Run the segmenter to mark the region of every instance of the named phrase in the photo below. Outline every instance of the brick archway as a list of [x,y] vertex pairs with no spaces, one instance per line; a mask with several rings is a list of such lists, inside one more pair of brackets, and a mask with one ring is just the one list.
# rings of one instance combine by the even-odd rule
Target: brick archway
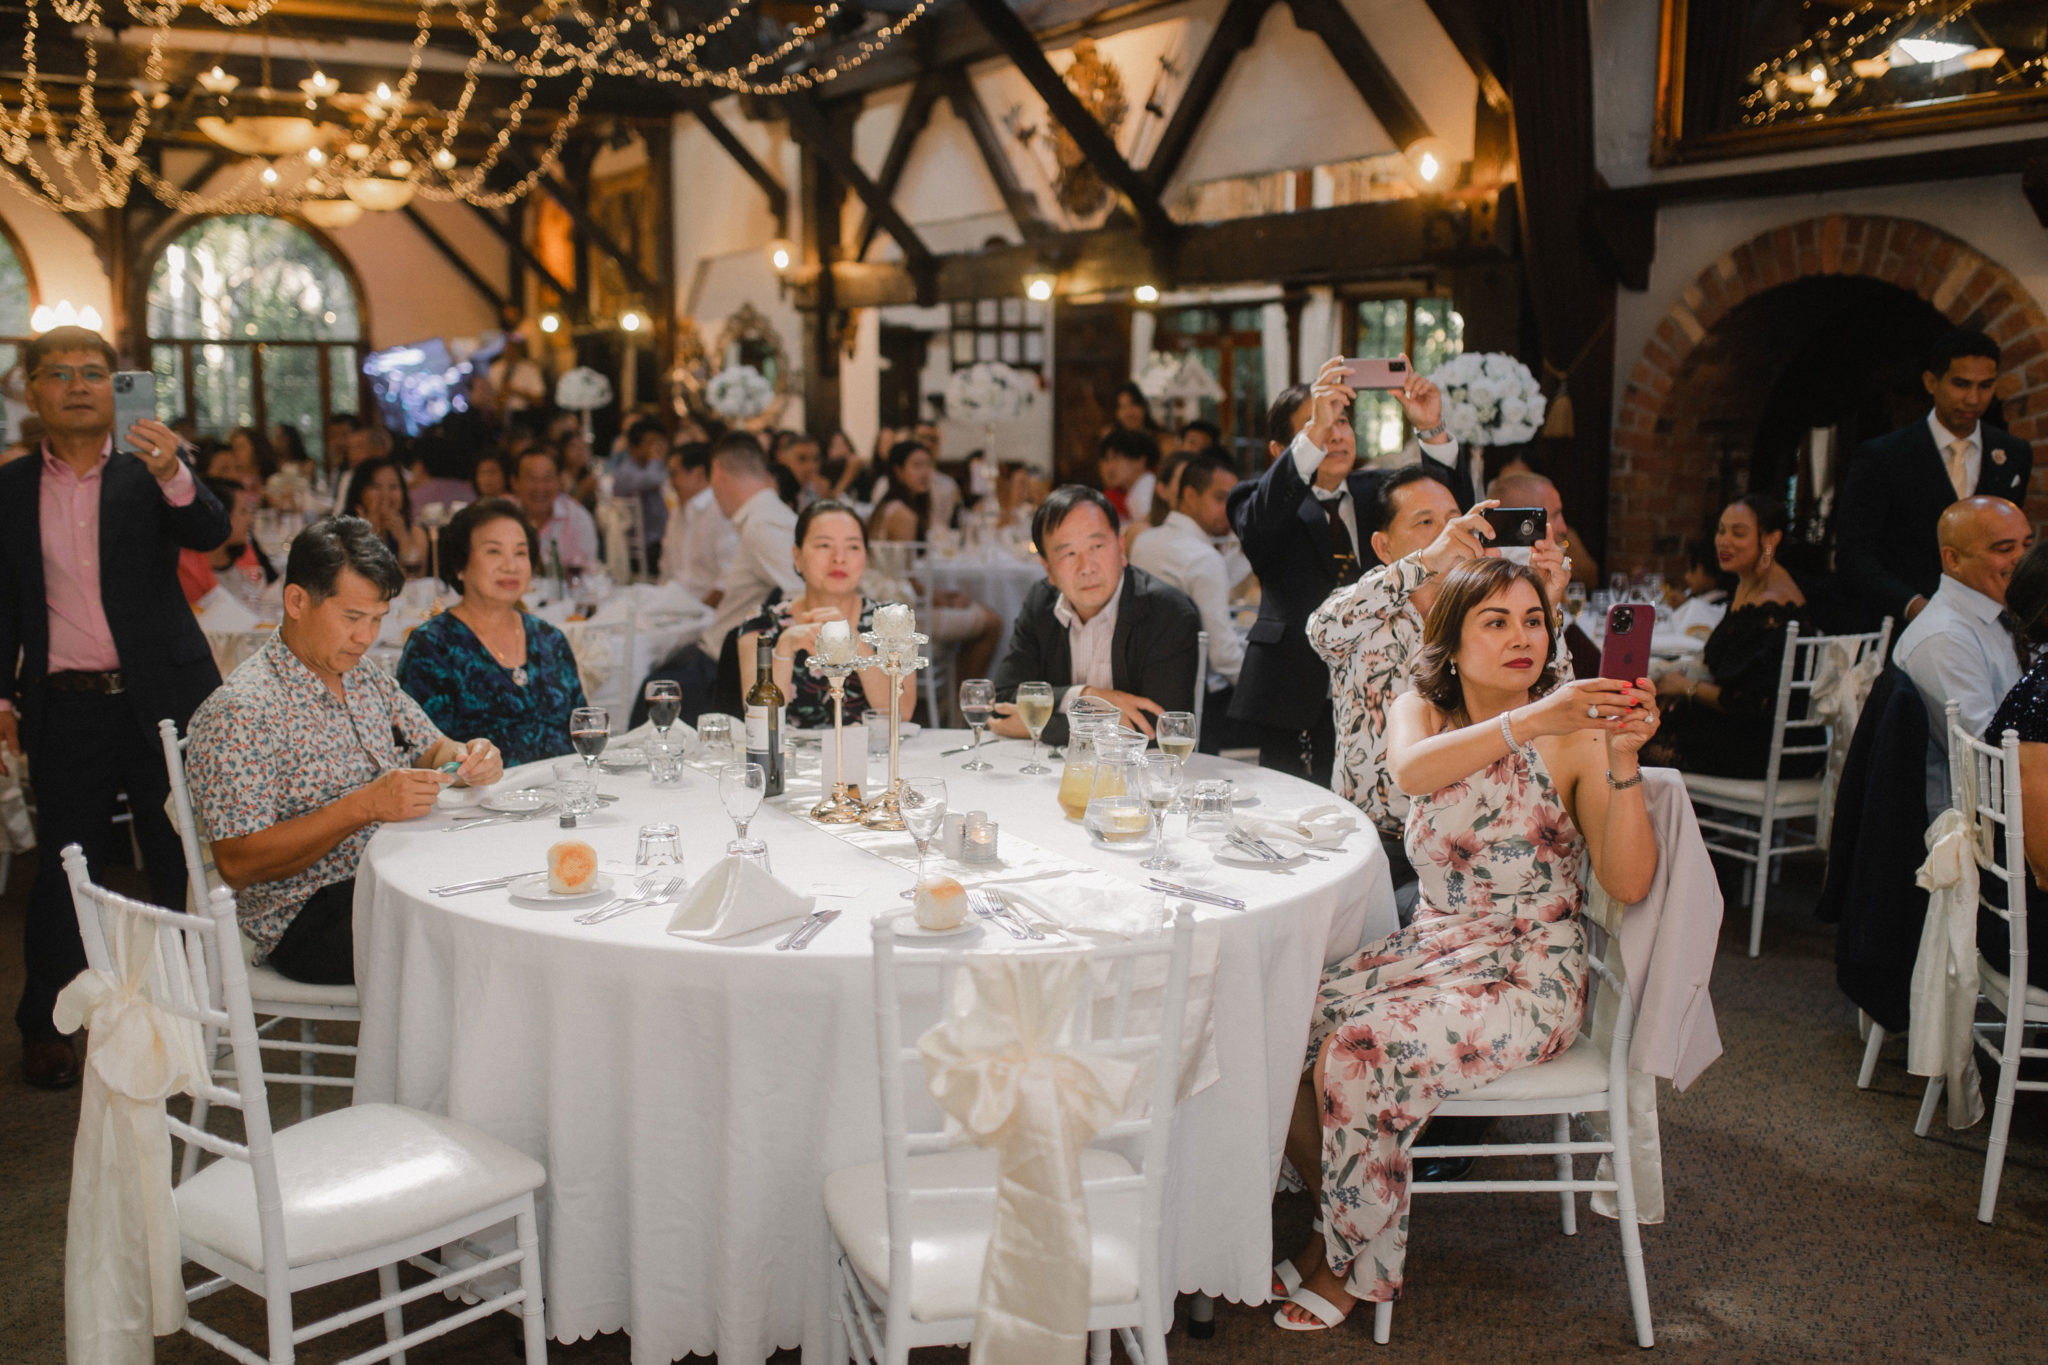
[[[2038,446],[2048,439],[2048,315],[2012,273],[1961,240],[1928,224],[1902,218],[1836,214],[1780,226],[1730,251],[1701,271],[1653,332],[1624,387],[1617,410],[1610,481],[1610,559],[1614,567],[1678,568],[1682,538],[1695,532],[1721,503],[1717,449],[1728,441],[1725,402],[1765,376],[1740,347],[1716,346],[1717,330],[1736,308],[1780,286],[1815,276],[1857,277],[1889,284],[1923,300],[1955,326],[1981,329],[1999,343],[2004,354],[1998,391],[2009,430]],[[2026,509],[2037,523],[2048,520],[2048,471],[2037,470]]]

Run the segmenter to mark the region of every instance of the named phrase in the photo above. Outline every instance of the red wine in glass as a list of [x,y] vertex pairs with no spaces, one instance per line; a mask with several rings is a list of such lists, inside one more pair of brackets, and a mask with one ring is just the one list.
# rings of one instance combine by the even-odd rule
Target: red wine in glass
[[571,737],[576,751],[587,764],[595,762],[605,749],[609,738],[608,731],[600,728],[572,730]]

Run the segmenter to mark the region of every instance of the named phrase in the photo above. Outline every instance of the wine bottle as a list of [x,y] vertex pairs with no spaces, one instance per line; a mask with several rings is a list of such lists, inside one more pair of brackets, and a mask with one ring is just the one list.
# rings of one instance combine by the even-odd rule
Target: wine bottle
[[756,640],[757,677],[745,700],[745,713],[747,760],[761,765],[766,779],[765,797],[782,795],[784,783],[781,720],[785,697],[775,682],[772,671],[773,645],[764,634]]

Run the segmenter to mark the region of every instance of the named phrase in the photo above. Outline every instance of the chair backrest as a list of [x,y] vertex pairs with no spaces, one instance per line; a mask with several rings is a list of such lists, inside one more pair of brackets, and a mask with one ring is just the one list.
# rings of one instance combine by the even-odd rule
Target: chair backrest
[[1195,671],[1194,696],[1192,710],[1196,735],[1198,742],[1201,732],[1208,686],[1210,643],[1209,634],[1205,629],[1197,632],[1197,651]]
[[[1785,756],[1820,754],[1833,756],[1829,735],[1822,721],[1803,719],[1813,716],[1811,702],[1823,659],[1838,646],[1844,651],[1851,668],[1871,658],[1884,659],[1890,638],[1891,621],[1888,617],[1878,631],[1863,634],[1801,637],[1798,622],[1788,622],[1774,711],[1768,764],[1765,776],[1767,787],[1776,788]],[[1801,724],[1821,724],[1824,732],[1816,742],[1787,744],[1787,733],[1795,694],[1803,696],[1807,704],[1800,706]]]
[[185,913],[143,903],[94,885],[81,850],[74,844],[64,849],[63,860],[89,965],[98,971],[119,971],[113,944],[130,941],[129,931],[139,919],[154,926],[156,951],[150,984],[150,997],[158,1007],[199,1025],[209,1038],[225,1031],[235,1059],[234,1089],[222,1087],[208,1071],[197,1083],[198,1094],[211,1106],[227,1106],[242,1112],[245,1141],[238,1143],[166,1115],[172,1137],[252,1167],[267,1277],[275,1286],[285,1283],[286,1266],[281,1205],[268,1103],[245,964],[240,952],[234,898],[225,887],[210,892],[202,913]]
[[[1969,734],[1960,721],[1959,704],[1951,699],[1945,708],[1951,800],[1968,822],[1975,859],[1985,876],[1980,877],[1979,904],[2009,922],[2010,978],[2019,984],[2028,981],[2027,893],[2030,877],[2024,851],[2024,821],[2017,731],[2005,729],[1996,748]],[[2002,905],[1989,893],[1993,884],[2002,887]]]
[[196,813],[183,760],[189,741],[178,736],[176,722],[168,717],[159,721],[159,729],[168,775],[173,810],[188,875],[188,909],[196,913],[207,904],[211,888],[208,872],[212,865],[210,855],[199,835]]
[[617,728],[624,729],[638,699],[639,682],[633,658],[638,630],[638,610],[629,608],[619,620],[571,622],[563,628],[578,666],[587,705],[608,707]]
[[[1065,1027],[1065,1048],[1075,1053],[1108,1056],[1139,1064],[1150,1081],[1149,1090],[1122,1118],[1097,1132],[1092,1143],[1137,1144],[1141,1185],[1142,1248],[1146,1273],[1156,1280],[1165,1191],[1166,1162],[1180,1077],[1193,933],[1192,913],[1183,903],[1166,934],[1150,939],[1028,955],[1027,961],[1084,960],[1088,977]],[[953,1147],[927,1088],[916,1034],[906,1039],[905,1004],[914,1004],[933,1024],[945,1016],[960,973],[976,955],[969,950],[920,948],[912,954],[898,953],[892,917],[877,918],[873,931],[884,1172],[891,1251],[891,1285],[909,1285],[911,1272],[910,1204],[920,1196],[909,1185],[908,1158]],[[1091,1193],[1120,1186],[1130,1177],[1083,1181]],[[912,1111],[926,1117],[926,1126],[913,1126]]]

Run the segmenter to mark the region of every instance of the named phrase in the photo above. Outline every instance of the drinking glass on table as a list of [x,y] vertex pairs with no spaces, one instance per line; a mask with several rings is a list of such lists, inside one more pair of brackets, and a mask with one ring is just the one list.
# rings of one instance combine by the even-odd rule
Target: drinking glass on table
[[1588,590],[1584,584],[1574,581],[1567,584],[1564,596],[1567,619],[1574,622],[1583,616],[1588,606]]
[[761,764],[729,761],[718,769],[718,788],[722,804],[735,825],[736,835],[733,844],[728,846],[728,852],[740,851],[738,846],[748,844],[747,827],[759,808],[765,793],[765,772]]
[[698,717],[697,728],[701,748],[699,760],[706,771],[713,771],[732,759],[732,735],[733,717],[723,713],[704,713]]
[[1177,860],[1167,857],[1163,850],[1166,814],[1178,795],[1182,780],[1182,760],[1167,752],[1144,755],[1140,777],[1144,796],[1156,825],[1155,845],[1152,854],[1138,865],[1149,870],[1167,870],[1178,866]]
[[1018,686],[1016,705],[1017,714],[1029,731],[1032,742],[1032,752],[1030,762],[1020,770],[1023,774],[1038,775],[1050,773],[1051,769],[1039,762],[1040,735],[1052,716],[1054,696],[1051,684],[1043,682],[1025,682]]
[[666,866],[681,867],[683,861],[678,826],[672,823],[658,822],[641,826],[638,833],[635,857],[635,867],[646,868]]
[[593,773],[597,759],[605,749],[609,738],[609,712],[603,707],[585,707],[573,710],[570,719],[570,733],[575,750],[583,760],[586,770]]
[[648,704],[648,716],[658,735],[666,741],[671,728],[679,717],[682,697],[679,681],[658,679],[647,682],[644,689],[644,697]]
[[[904,781],[899,806],[906,829],[916,842],[919,854],[917,877],[920,884],[924,878],[925,863],[930,842],[943,823],[948,805],[948,790],[944,779],[918,778]],[[900,893],[904,899],[914,899],[915,888]]]
[[959,701],[961,713],[974,734],[974,749],[969,760],[961,765],[964,771],[988,771],[994,766],[979,756],[983,730],[987,724],[992,713],[995,689],[991,679],[966,679],[961,683]]
[[595,778],[587,767],[565,760],[554,764],[552,769],[555,780],[558,814],[565,818],[565,827],[573,826],[576,817],[594,812],[599,808]]
[[1178,761],[1185,761],[1194,751],[1197,741],[1194,716],[1192,712],[1168,711],[1160,714],[1155,723],[1155,734],[1160,751]]

